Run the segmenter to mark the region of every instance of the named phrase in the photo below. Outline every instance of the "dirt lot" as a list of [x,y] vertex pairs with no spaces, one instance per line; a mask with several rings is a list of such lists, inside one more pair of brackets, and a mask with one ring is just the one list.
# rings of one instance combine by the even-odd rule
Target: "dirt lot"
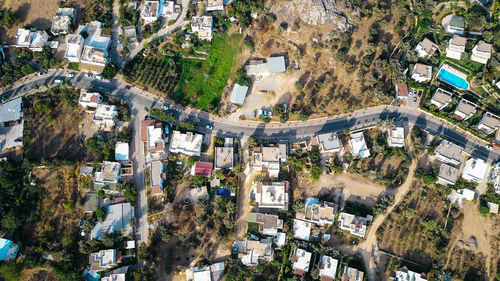
[[9,44],[15,43],[15,37],[17,28],[28,25],[35,26],[40,30],[50,29],[53,16],[56,14],[56,11],[59,6],[59,0],[5,0],[1,6],[2,9],[10,9],[15,12],[16,15],[21,22],[22,23],[18,26],[5,31],[0,28],[0,34],[2,42],[6,41]]

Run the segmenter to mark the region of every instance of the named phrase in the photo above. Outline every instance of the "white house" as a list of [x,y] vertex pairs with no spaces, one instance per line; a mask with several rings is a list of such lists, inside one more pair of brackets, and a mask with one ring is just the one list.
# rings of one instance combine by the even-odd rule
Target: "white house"
[[172,133],[170,145],[169,150],[173,153],[179,153],[191,156],[201,156],[201,148],[203,140],[203,136],[200,134],[195,134],[191,132],[183,133],[179,131],[173,131]]
[[102,97],[99,93],[95,92],[94,93],[88,92],[82,92],[80,95],[79,100],[79,104],[83,107],[89,109],[96,109],[100,103],[101,105],[103,101]]
[[113,128],[115,124],[114,118],[118,115],[118,111],[116,107],[117,106],[105,104],[100,103],[102,104],[97,104],[97,106],[93,116],[93,120],[96,124],[100,126],[100,128],[105,130]]
[[399,281],[426,281],[427,279],[426,275],[424,273],[420,274],[409,270],[405,267],[403,267],[396,272],[396,280]]
[[468,181],[473,182],[478,182],[476,183],[482,182],[490,168],[489,164],[484,161],[485,160],[474,158],[469,158],[465,163],[465,165],[462,174],[462,178]]
[[395,86],[396,92],[396,98],[401,100],[405,100],[409,97],[408,88],[407,84],[398,84]]
[[245,70],[248,76],[268,76],[286,72],[286,67],[285,60],[284,56],[279,56],[277,57],[271,57],[266,59],[266,61],[262,60],[250,60],[248,64],[245,66]]
[[223,169],[227,169],[231,170],[233,169],[234,159],[234,148],[232,147],[216,147],[215,149],[215,153],[214,166],[216,170]]
[[285,181],[280,182],[254,182],[250,196],[251,200],[255,201],[258,207],[261,208],[279,209],[280,210],[287,209],[289,200],[289,182]]
[[438,175],[438,183],[442,184],[443,185],[449,185],[447,184],[453,185],[456,183],[459,177],[459,169],[453,167],[447,164],[443,163],[440,167]]
[[121,162],[125,162],[125,163],[129,161],[129,144],[125,142],[117,142],[115,146],[115,160]]
[[432,66],[427,65],[419,63],[416,63],[414,67],[411,76],[412,79],[420,83],[430,81],[432,77]]
[[417,51],[419,57],[424,58],[431,57],[437,49],[438,47],[436,44],[427,38],[425,38],[417,45],[416,49],[416,53]]
[[335,280],[336,276],[337,268],[338,264],[338,260],[326,255],[321,255],[318,266],[319,268],[319,275],[321,280],[324,281]]
[[367,146],[365,141],[363,132],[357,132],[359,133],[355,133],[351,134],[351,137],[349,141],[349,146],[352,156],[362,158],[366,158],[370,156],[370,152]]
[[452,193],[447,197],[450,202],[455,203],[461,206],[462,206],[464,198],[466,200],[472,201],[475,197],[475,193],[473,190],[467,189],[461,189],[457,191],[456,190],[452,190]]
[[206,0],[205,11],[223,11],[224,9],[223,0]]
[[493,185],[493,187],[496,193],[500,194],[500,163],[498,163],[494,166],[492,167],[491,172],[488,178],[488,182]]
[[163,5],[163,7],[160,11],[160,16],[168,21],[177,20],[181,12],[181,5],[177,4],[176,5],[174,1],[165,1]]
[[298,275],[305,276],[309,270],[310,263],[312,255],[312,253],[299,248],[296,248],[294,255],[292,257],[291,261],[293,262],[293,266],[294,274]]
[[300,240],[309,241],[312,227],[312,224],[309,222],[297,219],[293,219],[293,225],[292,230],[294,234],[294,238]]
[[388,129],[387,138],[388,146],[391,147],[404,147],[405,143],[405,136],[404,127],[394,127]]
[[54,16],[52,21],[51,32],[55,35],[65,35],[69,33],[70,28],[72,24],[76,22],[76,9],[74,8],[59,8],[56,13],[56,16]]
[[500,127],[500,117],[489,112],[486,112],[483,116],[481,120],[478,125],[478,129],[488,131],[486,132],[491,133]]
[[119,162],[103,161],[101,169],[100,169],[95,173],[93,182],[95,187],[99,189],[106,188],[114,188],[118,182],[120,177],[121,164]]
[[368,221],[371,220],[371,216],[368,216],[367,218],[355,216],[355,215],[343,212],[339,214],[339,227],[343,230],[349,231],[352,235],[358,236],[363,238],[365,235]]
[[440,88],[438,88],[433,96],[431,100],[431,104],[435,106],[438,110],[440,110],[445,107],[451,102],[453,94],[449,92]]
[[16,47],[19,48],[27,48],[34,52],[41,52],[46,45],[47,47],[49,37],[45,31],[35,31],[33,32],[27,29],[21,28],[17,30],[16,36],[17,40]]
[[321,226],[333,224],[335,220],[336,214],[335,206],[333,202],[320,201],[316,198],[310,197],[306,199],[304,210],[303,212],[297,212],[296,217],[298,219],[313,223]]
[[147,25],[157,20],[160,14],[160,6],[159,1],[145,1],[143,7],[143,8],[140,14],[141,17]]
[[271,240],[262,239],[261,241],[245,240],[236,240],[233,244],[233,248],[235,248],[242,263],[247,266],[257,266],[261,262],[266,262],[271,260],[273,255],[273,249]]
[[460,60],[462,55],[465,51],[466,44],[467,40],[468,39],[457,34],[455,34],[449,42],[449,44],[446,50],[446,56],[453,59]]
[[90,254],[89,261],[91,270],[97,272],[112,268],[118,265],[121,261],[121,252],[114,249],[109,249],[105,250],[102,250],[98,252]]
[[315,136],[312,140],[312,144],[314,145],[318,145],[321,155],[326,156],[333,155],[331,154],[337,153],[341,153],[345,150],[344,149],[343,145],[336,132],[328,132],[330,133],[326,133]]
[[281,164],[286,162],[287,156],[287,148],[286,144],[278,144],[278,146],[262,147],[254,147],[252,151],[251,161],[253,169],[261,171],[267,171],[270,177],[277,177],[279,173]]
[[487,64],[487,63],[491,56],[492,48],[493,50],[493,45],[485,42],[484,41],[480,41],[479,43],[475,45],[472,51],[471,60],[482,64]]
[[211,16],[202,16],[200,17],[193,17],[191,23],[191,29],[193,33],[197,33],[199,39],[204,40],[211,41],[213,37],[212,35],[213,19]]
[[455,15],[452,15],[450,20],[448,24],[444,26],[446,32],[450,33],[459,34],[464,34],[466,22],[464,17]]
[[91,232],[91,239],[96,240],[100,240],[104,234],[111,234],[115,232],[119,232],[125,236],[131,235],[133,232],[133,228],[131,224],[134,219],[134,208],[128,201],[127,203],[123,203],[111,205],[105,207],[106,211],[106,216],[104,222],[98,221],[94,227]]
[[456,110],[455,108],[454,117],[455,118],[459,120],[464,121],[468,119],[473,116],[476,111],[476,104],[473,103],[464,99],[462,99],[458,104]]

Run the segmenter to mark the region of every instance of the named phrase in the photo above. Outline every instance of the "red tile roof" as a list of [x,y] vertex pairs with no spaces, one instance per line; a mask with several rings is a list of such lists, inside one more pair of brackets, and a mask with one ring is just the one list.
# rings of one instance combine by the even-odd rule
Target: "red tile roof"
[[162,187],[160,186],[154,186],[156,187],[152,187],[151,190],[151,194],[153,195],[157,195],[162,194]]
[[397,87],[397,92],[398,96],[403,97],[408,97],[408,88],[406,84],[399,84],[395,87]]
[[210,177],[212,175],[213,167],[213,163],[211,162],[205,162],[199,161],[195,163],[195,170],[194,174],[197,175],[206,177]]

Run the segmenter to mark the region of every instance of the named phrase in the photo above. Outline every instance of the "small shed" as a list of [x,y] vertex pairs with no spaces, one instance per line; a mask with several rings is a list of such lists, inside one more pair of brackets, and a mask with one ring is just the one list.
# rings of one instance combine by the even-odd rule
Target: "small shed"
[[242,86],[236,83],[233,88],[230,99],[231,103],[241,105],[243,104],[246,97],[246,95],[248,91],[248,87],[246,86]]

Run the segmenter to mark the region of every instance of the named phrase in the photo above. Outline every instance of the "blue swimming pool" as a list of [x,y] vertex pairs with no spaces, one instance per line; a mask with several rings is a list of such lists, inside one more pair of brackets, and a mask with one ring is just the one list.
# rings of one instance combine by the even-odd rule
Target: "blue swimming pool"
[[460,77],[444,69],[441,69],[438,74],[438,79],[440,79],[445,82],[459,89],[465,90],[469,88],[469,84],[467,81]]

